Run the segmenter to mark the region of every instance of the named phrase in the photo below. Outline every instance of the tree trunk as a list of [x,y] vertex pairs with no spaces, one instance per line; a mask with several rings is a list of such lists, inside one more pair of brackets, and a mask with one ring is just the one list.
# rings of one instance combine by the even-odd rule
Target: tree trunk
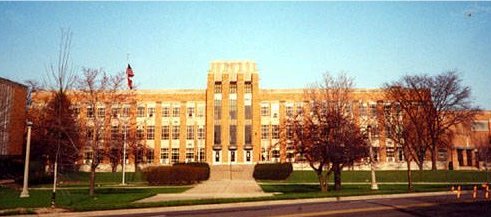
[[424,160],[423,160],[419,162],[417,162],[418,168],[420,171],[423,171],[424,167]]
[[437,155],[438,153],[437,154],[438,149],[437,151],[437,147],[435,144],[432,148],[431,155],[431,169],[432,171],[436,171],[437,169]]
[[96,167],[92,165],[91,164],[91,168],[89,180],[89,195],[92,196],[94,195],[95,189],[95,175]]
[[408,191],[411,192],[414,190],[412,184],[412,178],[411,165],[411,161],[406,161],[407,163],[407,177],[408,187]]
[[321,188],[321,192],[327,192],[328,190],[328,181],[327,179],[328,177],[327,173],[323,174],[322,175],[322,171],[320,174],[316,174],[318,175],[319,183]]
[[339,191],[337,190],[341,190],[341,169],[339,165],[340,164],[333,164],[334,180],[334,190]]

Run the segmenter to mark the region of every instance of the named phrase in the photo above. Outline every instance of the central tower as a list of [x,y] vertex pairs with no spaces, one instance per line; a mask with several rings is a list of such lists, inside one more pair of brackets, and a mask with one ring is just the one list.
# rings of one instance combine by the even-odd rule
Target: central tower
[[208,74],[206,94],[206,133],[207,131],[206,145],[207,153],[212,153],[207,156],[207,161],[214,165],[223,164],[251,164],[259,160],[260,139],[257,134],[260,124],[257,120],[259,120],[258,108],[259,102],[259,81],[256,63],[251,61],[215,61],[211,63]]

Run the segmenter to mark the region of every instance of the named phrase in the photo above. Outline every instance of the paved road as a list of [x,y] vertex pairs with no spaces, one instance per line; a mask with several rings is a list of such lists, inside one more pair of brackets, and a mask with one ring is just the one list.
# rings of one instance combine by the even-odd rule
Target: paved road
[[[234,216],[243,217],[274,216],[292,217],[335,216],[363,216],[374,217],[387,216],[391,217],[420,216],[443,216],[447,217],[458,216],[491,216],[491,201],[477,200],[472,199],[469,195],[457,200],[454,195],[446,195],[442,196],[433,196],[402,198],[393,198],[345,201],[316,203],[263,206],[217,209],[178,211],[172,211],[149,213],[141,213],[136,216],[180,216],[207,217],[211,216],[224,217]],[[122,214],[117,216],[135,216],[135,214]]]

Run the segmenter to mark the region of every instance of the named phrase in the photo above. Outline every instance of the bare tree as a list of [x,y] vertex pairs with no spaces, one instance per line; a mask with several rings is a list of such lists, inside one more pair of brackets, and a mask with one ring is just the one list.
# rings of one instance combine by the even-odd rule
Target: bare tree
[[85,68],[82,75],[78,80],[78,90],[76,94],[77,99],[87,108],[87,118],[84,123],[86,127],[85,134],[85,142],[86,148],[91,153],[90,158],[90,169],[89,194],[94,196],[95,180],[95,172],[101,162],[107,154],[111,152],[111,140],[110,135],[107,130],[107,126],[112,126],[106,107],[110,109],[115,102],[119,105],[120,102],[124,102],[127,98],[127,94],[124,90],[125,73],[119,73],[115,75],[110,75],[102,70]]
[[459,124],[471,121],[479,110],[477,107],[472,106],[470,91],[469,87],[463,85],[461,80],[455,71],[449,71],[434,76],[424,75],[408,75],[397,81],[385,84],[385,88],[388,92],[389,98],[400,105],[404,113],[414,121],[418,121],[418,127],[417,132],[423,141],[420,148],[419,158],[424,158],[427,152],[431,154],[432,170],[436,170],[437,155],[439,148],[448,148],[450,145],[450,138],[453,133],[451,129]]
[[[73,166],[79,152],[78,132],[78,128],[71,109],[71,102],[68,96],[73,87],[75,80],[75,71],[71,61],[72,32],[69,30],[61,29],[61,36],[57,61],[48,65],[42,86],[37,81],[26,81],[31,89],[29,97],[33,94],[45,95],[43,105],[35,108],[30,108],[28,112],[28,117],[35,120],[33,123],[33,149],[36,150],[36,143],[39,147],[37,149],[42,150],[42,155],[46,157],[48,164],[51,168],[60,161],[62,166]],[[31,105],[31,99],[28,99],[28,105]]]
[[352,97],[352,93],[353,87],[352,80],[345,75],[341,75],[335,78],[326,73],[324,74],[322,82],[314,84],[305,90],[305,98],[311,103],[304,107],[303,111],[292,118],[287,120],[285,129],[292,130],[286,134],[292,134],[291,139],[295,148],[296,152],[304,156],[317,175],[320,183],[321,191],[328,191],[328,186],[327,177],[334,172],[335,190],[341,189],[341,172],[343,167],[353,164],[356,161],[367,156],[367,143],[358,126],[348,111]]

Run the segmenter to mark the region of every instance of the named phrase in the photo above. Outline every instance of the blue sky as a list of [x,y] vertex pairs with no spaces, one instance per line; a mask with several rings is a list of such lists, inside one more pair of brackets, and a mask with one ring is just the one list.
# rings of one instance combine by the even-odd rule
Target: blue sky
[[127,53],[130,53],[130,62],[135,72],[135,83],[143,89],[205,88],[209,63],[214,60],[252,60],[257,62],[261,80],[260,88],[303,88],[307,83],[318,80],[325,71],[335,73],[344,72],[355,78],[356,86],[360,88],[375,88],[386,82],[398,79],[405,74],[429,73],[434,74],[449,70],[458,70],[461,74],[465,84],[472,87],[476,104],[486,109],[491,108],[491,2],[248,2],[22,2],[0,2],[0,76],[20,82],[29,79],[40,80],[45,72],[45,67],[56,60],[61,28],[70,28],[73,33],[72,61],[79,71],[84,67],[101,68],[111,73],[124,71],[127,61]]

